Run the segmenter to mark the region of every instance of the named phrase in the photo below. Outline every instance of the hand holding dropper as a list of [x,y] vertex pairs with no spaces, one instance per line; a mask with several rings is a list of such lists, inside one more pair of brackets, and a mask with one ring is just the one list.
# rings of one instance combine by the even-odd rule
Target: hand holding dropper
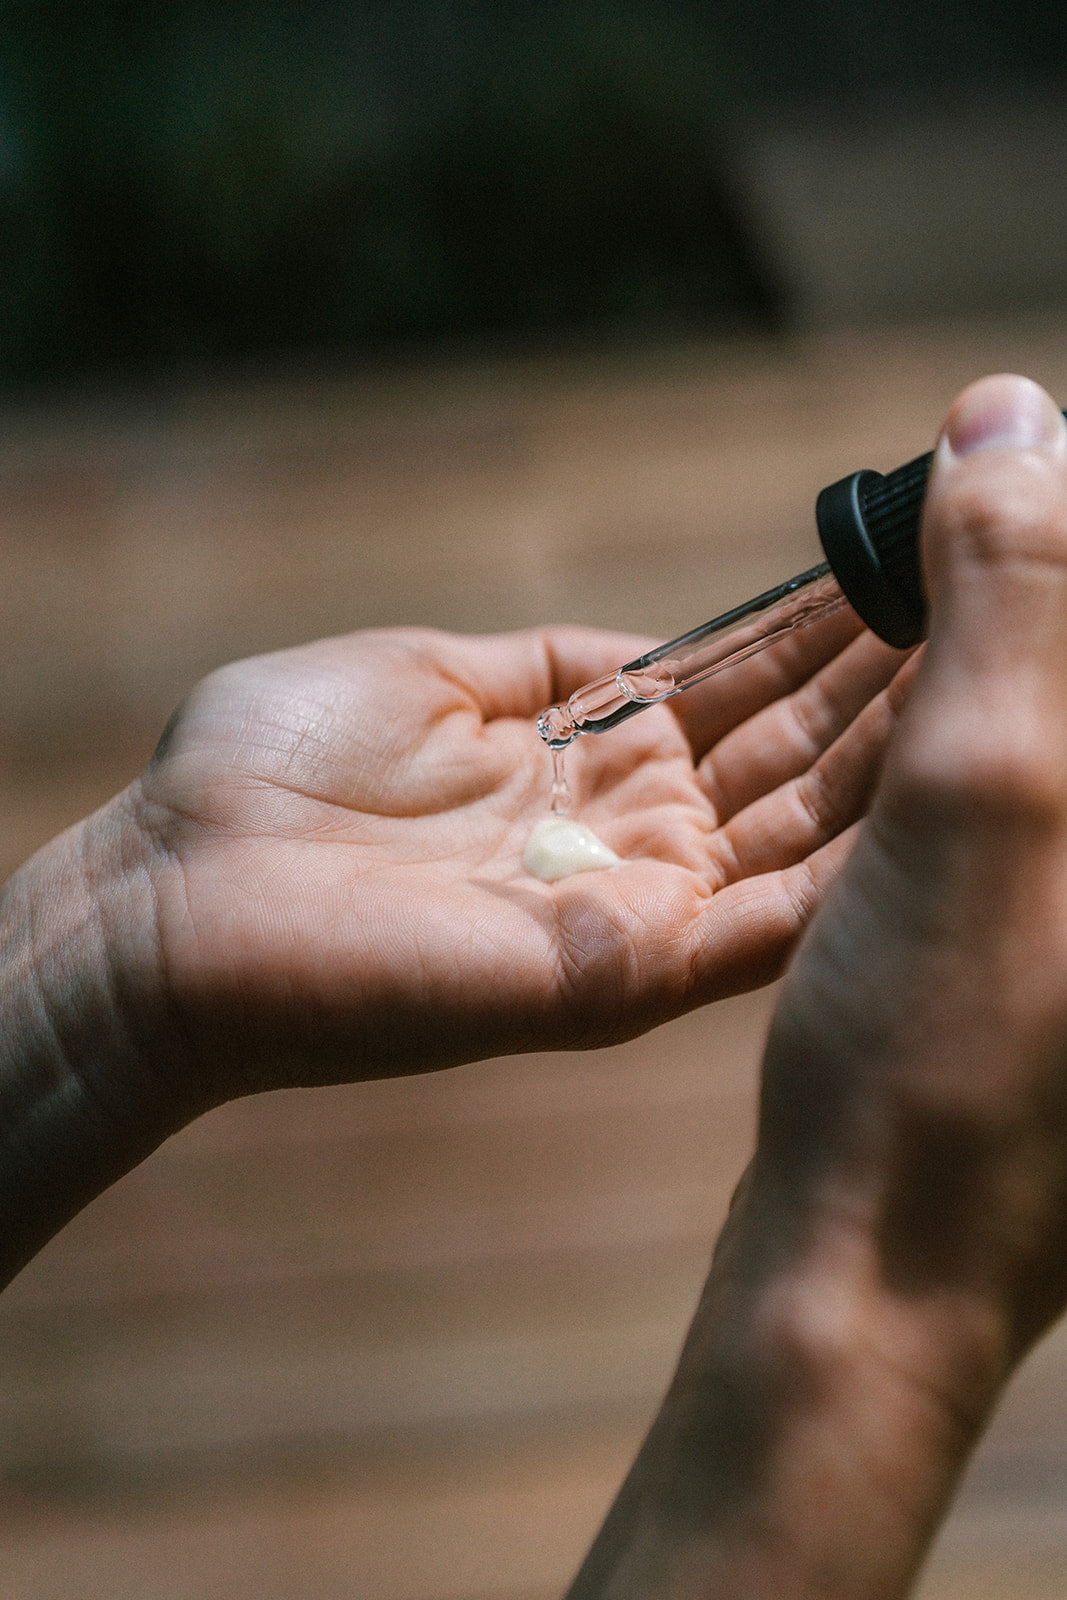
[[582,687],[564,704],[547,707],[538,720],[539,734],[554,751],[565,747],[580,734],[606,731],[647,706],[665,700],[850,604],[871,630],[893,647],[909,649],[923,638],[926,612],[919,561],[918,528],[932,457],[930,452],[885,475],[869,470],[856,471],[820,492],[816,505],[816,523],[827,560],[620,667],[616,673]]

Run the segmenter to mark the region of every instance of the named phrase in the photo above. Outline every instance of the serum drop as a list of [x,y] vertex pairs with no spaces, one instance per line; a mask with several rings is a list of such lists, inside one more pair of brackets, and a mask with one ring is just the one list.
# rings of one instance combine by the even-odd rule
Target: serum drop
[[555,746],[551,749],[552,763],[552,779],[550,811],[553,816],[564,817],[570,809],[571,797],[565,773],[565,748]]
[[526,870],[543,881],[552,882],[582,872],[605,869],[619,864],[620,858],[587,828],[567,817],[571,797],[564,770],[564,748],[552,748],[553,775],[549,816],[541,819],[533,828],[522,859]]

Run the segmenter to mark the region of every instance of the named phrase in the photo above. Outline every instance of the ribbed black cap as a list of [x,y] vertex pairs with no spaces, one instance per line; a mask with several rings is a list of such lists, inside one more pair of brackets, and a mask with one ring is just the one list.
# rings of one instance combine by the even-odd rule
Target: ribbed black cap
[[920,641],[925,634],[926,606],[923,590],[918,536],[923,499],[934,453],[930,452],[884,475],[871,471],[856,472],[823,490],[816,501],[816,520],[825,555],[849,602],[872,631],[897,648],[906,648]]
[[815,504],[818,530],[826,557],[849,602],[872,631],[896,648],[907,648],[920,641],[925,632],[926,608],[922,587],[918,535],[922,504],[932,460],[932,451],[885,475],[870,471],[858,471],[821,491]]

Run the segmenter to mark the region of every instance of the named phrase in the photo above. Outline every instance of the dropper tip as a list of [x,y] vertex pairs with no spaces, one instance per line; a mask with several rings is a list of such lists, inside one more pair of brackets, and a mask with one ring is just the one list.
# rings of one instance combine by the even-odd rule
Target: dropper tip
[[578,730],[568,705],[554,705],[545,709],[540,715],[537,722],[537,730],[543,740],[553,750],[563,749],[573,741],[577,734]]

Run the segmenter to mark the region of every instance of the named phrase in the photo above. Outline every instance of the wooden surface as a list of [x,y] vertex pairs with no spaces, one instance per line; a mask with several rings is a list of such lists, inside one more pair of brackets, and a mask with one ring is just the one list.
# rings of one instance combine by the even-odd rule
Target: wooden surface
[[[0,1300],[0,1593],[11,1600],[540,1600],[560,1593],[604,1511],[668,1375],[730,1191],[749,1150],[760,1042],[771,996],[719,1005],[618,1050],[482,1064],[433,1079],[272,1096],[223,1108],[177,1137],[59,1236]],[[677,352],[593,366],[564,362],[240,384],[8,409],[0,429],[0,853],[5,871],[135,772],[183,689],[212,664],[322,633],[399,620],[483,631],[566,617],[670,635],[815,559],[810,508],[820,485],[860,465],[887,468],[922,450],[959,384],[987,369],[1027,370],[1067,397],[1067,328],[1029,327]],[[1050,1600],[1067,1592],[1067,1339],[1056,1333],[1030,1361],[986,1440],[920,1589],[924,1600]]]

